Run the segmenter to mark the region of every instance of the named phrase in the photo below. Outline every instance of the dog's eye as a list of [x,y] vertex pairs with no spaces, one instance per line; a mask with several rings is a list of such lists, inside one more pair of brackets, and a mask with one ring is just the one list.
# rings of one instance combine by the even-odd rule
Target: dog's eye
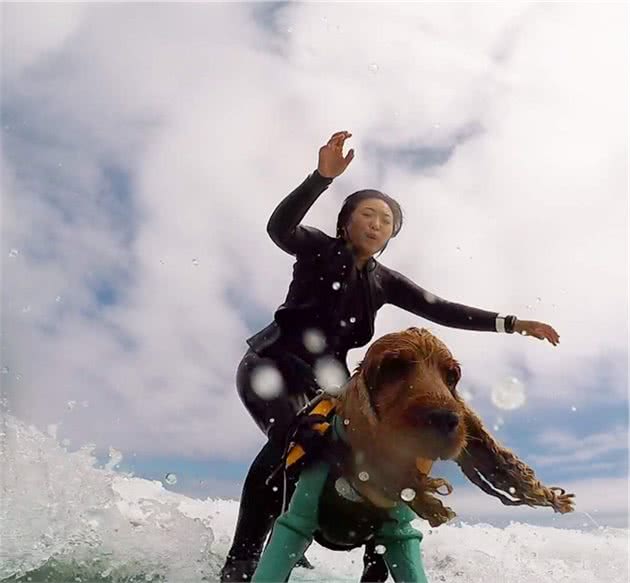
[[379,369],[378,378],[378,383],[389,383],[398,381],[407,374],[408,374],[413,365],[411,362],[402,358],[390,358],[383,361]]
[[450,388],[454,388],[458,382],[459,380],[459,372],[455,369],[448,369],[446,373],[446,383]]

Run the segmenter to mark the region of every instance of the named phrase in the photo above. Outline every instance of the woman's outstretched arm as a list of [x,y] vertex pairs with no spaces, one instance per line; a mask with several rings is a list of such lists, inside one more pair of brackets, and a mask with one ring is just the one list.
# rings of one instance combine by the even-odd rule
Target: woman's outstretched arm
[[353,134],[346,131],[334,133],[329,141],[319,149],[318,169],[308,176],[305,181],[292,192],[280,203],[271,216],[267,226],[267,231],[271,238],[281,249],[293,255],[311,250],[325,235],[317,229],[300,225],[300,223],[317,198],[324,192],[336,177],[343,173],[354,157],[354,150],[350,150],[347,155],[343,156],[343,142]]
[[386,302],[394,305],[432,321],[446,326],[471,330],[516,333],[548,341],[556,347],[559,343],[560,334],[550,325],[542,322],[530,320],[518,320],[516,316],[497,313],[448,301],[425,290],[401,274],[393,270],[389,270],[385,288],[387,296]]
[[468,306],[448,301],[427,291],[403,275],[393,270],[389,270],[385,288],[387,296],[386,302],[432,321],[450,327],[481,331],[490,331],[499,332],[504,324],[499,313]]
[[316,243],[322,236],[321,232],[311,227],[307,227],[300,224],[309,209],[320,195],[326,190],[333,179],[322,177],[316,169],[300,185],[281,201],[272,214],[268,222],[267,231],[274,243],[286,252],[293,255],[306,251]]

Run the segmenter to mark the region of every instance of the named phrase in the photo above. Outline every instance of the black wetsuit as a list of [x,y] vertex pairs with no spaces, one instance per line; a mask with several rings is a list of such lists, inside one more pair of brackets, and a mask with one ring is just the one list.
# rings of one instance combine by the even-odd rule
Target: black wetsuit
[[[307,211],[332,182],[315,170],[277,206],[268,223],[268,233],[279,247],[296,257],[292,279],[285,302],[276,311],[272,323],[247,340],[249,347],[237,370],[237,386],[240,397],[251,415],[269,439],[252,464],[244,484],[235,538],[222,574],[223,580],[231,580],[228,566],[235,561],[257,561],[273,521],[282,511],[282,474],[266,486],[265,481],[281,459],[287,430],[299,408],[315,395],[316,387],[313,369],[320,358],[334,358],[349,377],[346,359],[348,350],[366,345],[374,336],[374,321],[378,309],[388,303],[444,326],[481,331],[497,331],[497,313],[450,302],[426,291],[401,274],[371,258],[361,271],[356,268],[351,250],[343,239],[330,237],[318,229],[300,224]],[[252,373],[261,365],[272,365],[282,374],[284,390],[275,399],[260,395],[252,384]],[[289,475],[287,487],[289,497],[294,487],[295,477]],[[249,578],[237,569],[237,579],[243,581]]]

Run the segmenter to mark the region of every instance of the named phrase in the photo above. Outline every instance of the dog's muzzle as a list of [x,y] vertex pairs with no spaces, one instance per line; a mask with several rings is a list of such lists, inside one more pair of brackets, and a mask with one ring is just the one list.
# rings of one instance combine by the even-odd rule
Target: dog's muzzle
[[427,416],[427,424],[433,427],[441,434],[447,437],[452,436],[456,430],[459,424],[459,415],[449,410],[441,409],[430,411]]

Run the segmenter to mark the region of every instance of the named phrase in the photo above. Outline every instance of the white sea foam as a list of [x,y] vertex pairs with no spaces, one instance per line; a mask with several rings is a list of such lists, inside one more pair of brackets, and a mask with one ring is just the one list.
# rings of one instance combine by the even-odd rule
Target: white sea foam
[[[16,576],[25,582],[28,576],[48,574],[51,581],[76,579],[112,582],[138,580],[192,583],[218,580],[219,568],[228,549],[238,510],[237,502],[219,499],[195,499],[166,490],[162,483],[115,471],[113,464],[97,468],[91,446],[69,454],[53,437],[8,415],[3,416],[0,434],[0,462],[2,468],[0,518],[0,580]],[[574,530],[513,523],[503,529],[484,524],[457,524],[432,528],[419,519],[414,525],[425,534],[422,544],[423,560],[430,581],[531,583],[537,581],[583,583],[602,580],[608,583],[625,583],[628,579],[628,529],[613,528]],[[295,569],[290,581],[358,581],[362,567],[362,551],[333,552],[314,544],[307,553],[316,570]]]

